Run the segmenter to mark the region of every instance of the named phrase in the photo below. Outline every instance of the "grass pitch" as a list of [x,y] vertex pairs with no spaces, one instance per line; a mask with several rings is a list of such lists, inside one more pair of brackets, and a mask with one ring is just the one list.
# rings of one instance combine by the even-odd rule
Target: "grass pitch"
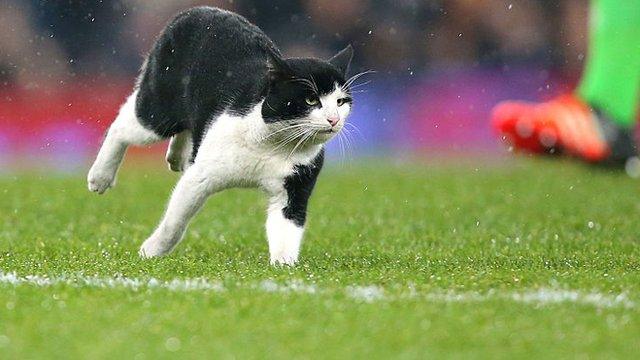
[[165,170],[124,168],[117,186],[102,197],[87,192],[83,175],[54,177],[37,174],[11,174],[0,176],[0,358],[125,358],[148,359],[180,357],[223,358],[422,358],[426,357],[481,358],[580,357],[625,358],[636,356],[640,345],[640,191],[638,182],[618,173],[609,173],[569,163],[520,159],[508,165],[345,164],[324,170],[311,203],[308,228],[299,266],[271,268],[263,229],[265,201],[258,191],[232,190],[212,197],[190,227],[185,239],[170,257],[142,261],[135,255],[138,247],[159,220],[176,177]]

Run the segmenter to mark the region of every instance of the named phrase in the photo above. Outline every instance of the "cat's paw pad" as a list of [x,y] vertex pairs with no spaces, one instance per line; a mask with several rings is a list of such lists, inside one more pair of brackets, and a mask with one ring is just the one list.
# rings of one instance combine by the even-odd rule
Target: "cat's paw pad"
[[98,171],[91,169],[88,176],[87,180],[88,184],[88,189],[99,194],[103,194],[106,190],[114,186],[115,186],[115,176],[112,172],[108,172]]

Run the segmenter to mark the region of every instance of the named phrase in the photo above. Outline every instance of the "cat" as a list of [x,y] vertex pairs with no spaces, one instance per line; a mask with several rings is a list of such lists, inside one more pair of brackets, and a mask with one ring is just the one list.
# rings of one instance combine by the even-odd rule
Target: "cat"
[[269,196],[266,225],[266,232],[271,264],[294,265],[298,260],[309,199],[324,161],[324,144],[341,131],[352,108],[351,84],[356,77],[346,78],[354,52],[351,44],[327,61],[315,58],[283,58],[279,50],[263,31],[238,14],[213,7],[196,7],[178,14],[162,31],[145,61],[133,91],[110,126],[94,163],[87,176],[89,190],[101,194],[115,185],[116,174],[129,145],[144,145],[170,139],[166,159],[171,170],[184,172],[173,191],[161,223],[140,247],[139,254],[143,259],[168,254],[181,241],[189,222],[210,195],[231,187],[258,187]]

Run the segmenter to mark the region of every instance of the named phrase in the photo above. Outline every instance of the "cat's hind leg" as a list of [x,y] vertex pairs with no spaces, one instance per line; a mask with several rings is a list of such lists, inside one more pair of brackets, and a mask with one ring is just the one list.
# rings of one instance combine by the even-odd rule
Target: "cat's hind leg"
[[173,192],[163,218],[159,225],[152,234],[142,245],[139,251],[139,255],[144,258],[156,257],[166,254],[172,250],[182,238],[189,222],[202,206],[206,200],[211,194],[220,189],[216,184],[216,177],[211,175],[211,169],[202,163],[197,162],[186,170],[184,174],[180,179]]
[[97,157],[90,170],[87,177],[88,185],[89,190],[100,194],[104,193],[107,189],[115,185],[116,174],[125,154],[126,150],[129,145],[144,145],[153,143],[162,140],[162,138],[150,130],[144,127],[139,121],[135,112],[135,106],[137,94],[137,89],[127,100],[121,108],[118,115],[108,130]]
[[170,170],[177,172],[183,172],[188,166],[190,161],[192,150],[192,136],[190,131],[186,130],[173,136],[170,141],[166,155],[166,160]]

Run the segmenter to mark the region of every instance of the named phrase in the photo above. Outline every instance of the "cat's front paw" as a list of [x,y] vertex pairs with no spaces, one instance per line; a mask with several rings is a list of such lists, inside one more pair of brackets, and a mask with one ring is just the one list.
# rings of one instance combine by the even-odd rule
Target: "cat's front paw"
[[293,266],[298,262],[298,258],[297,254],[293,255],[294,254],[287,254],[282,253],[278,254],[272,254],[270,258],[270,264],[275,266],[280,265],[284,265]]
[[153,238],[149,238],[143,243],[138,252],[139,256],[142,258],[150,258],[162,256],[170,252],[171,248],[163,245],[163,243]]
[[89,172],[87,179],[88,185],[88,189],[99,194],[103,194],[106,190],[114,186],[115,186],[115,171],[105,171],[104,169],[96,168],[94,165]]
[[270,261],[271,265],[287,265],[292,266],[297,263],[300,251],[301,238],[302,232],[300,231],[295,232],[291,231],[283,234],[281,233],[275,234],[271,233],[269,237],[269,245]]

